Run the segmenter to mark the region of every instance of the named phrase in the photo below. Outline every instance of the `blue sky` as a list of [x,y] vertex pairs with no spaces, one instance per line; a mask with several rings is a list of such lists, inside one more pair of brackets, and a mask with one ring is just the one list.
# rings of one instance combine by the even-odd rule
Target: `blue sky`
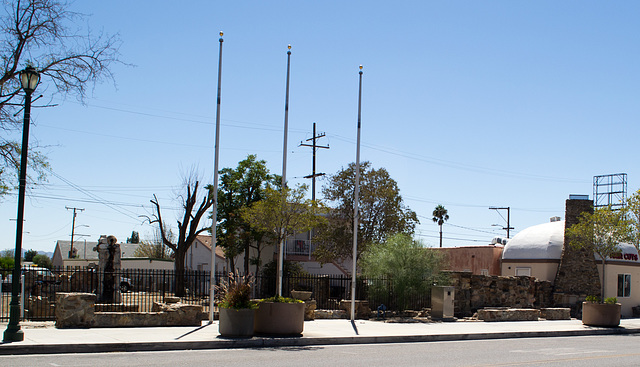
[[[426,244],[438,246],[438,227],[430,220],[434,206],[444,204],[451,218],[444,228],[444,246],[482,245],[505,232],[491,224],[507,224],[490,206],[510,206],[513,233],[556,216],[564,217],[564,202],[570,194],[592,194],[593,175],[627,172],[630,193],[640,188],[637,155],[640,42],[637,2],[543,1],[401,1],[393,3],[374,1],[281,2],[241,1],[228,2],[118,1],[75,3],[72,9],[89,14],[89,27],[122,36],[122,61],[135,66],[119,65],[113,68],[117,85],[99,83],[82,105],[72,96],[63,98],[44,80],[37,91],[60,106],[34,110],[31,139],[45,146],[55,176],[30,192],[25,209],[24,249],[53,251],[57,239],[70,239],[72,213],[65,206],[85,209],[76,218],[77,232],[94,241],[102,234],[112,234],[124,241],[135,229],[146,239],[153,230],[138,216],[151,214],[150,200],[155,193],[167,208],[166,217],[173,224],[180,204],[174,199],[180,187],[182,174],[195,167],[207,183],[212,181],[219,30],[224,31],[220,167],[233,167],[248,154],[256,153],[274,173],[281,174],[287,44],[292,44],[287,176],[291,184],[310,182],[302,177],[311,173],[311,149],[297,146],[311,135],[313,121],[326,136],[317,143],[331,146],[318,152],[317,171],[331,174],[355,160],[358,78],[358,65],[364,65],[361,159],[388,170],[398,184],[406,204],[422,219],[416,233]],[[16,195],[0,201],[1,248],[13,248],[15,240]]]

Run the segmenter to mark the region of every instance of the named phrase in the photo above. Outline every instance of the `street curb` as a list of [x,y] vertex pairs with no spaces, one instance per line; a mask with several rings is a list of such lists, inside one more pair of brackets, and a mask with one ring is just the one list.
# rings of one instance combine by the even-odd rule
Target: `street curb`
[[254,337],[250,339],[226,339],[220,338],[208,341],[177,341],[126,343],[122,342],[110,343],[59,344],[50,344],[24,345],[8,343],[0,345],[0,355],[55,354],[125,352],[165,351],[218,349],[267,348],[298,347],[332,345],[365,344],[457,341],[523,338],[559,337],[605,335],[623,335],[640,333],[640,329],[617,328],[603,328],[579,330],[553,331],[500,332],[492,333],[448,334],[394,336],[361,336],[339,337],[296,337],[280,338]]

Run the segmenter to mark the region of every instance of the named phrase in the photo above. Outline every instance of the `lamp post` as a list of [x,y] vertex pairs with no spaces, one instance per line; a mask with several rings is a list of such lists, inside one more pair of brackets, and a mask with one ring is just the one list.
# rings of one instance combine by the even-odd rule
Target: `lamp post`
[[21,85],[26,94],[25,99],[23,126],[23,137],[21,153],[21,163],[19,175],[19,186],[16,233],[15,258],[12,279],[12,296],[10,304],[10,320],[4,334],[3,342],[24,341],[24,335],[19,324],[19,316],[20,310],[19,293],[21,266],[22,238],[23,233],[24,211],[24,205],[26,181],[27,158],[31,102],[31,95],[38,85],[40,77],[38,72],[31,66],[27,66],[20,74]]

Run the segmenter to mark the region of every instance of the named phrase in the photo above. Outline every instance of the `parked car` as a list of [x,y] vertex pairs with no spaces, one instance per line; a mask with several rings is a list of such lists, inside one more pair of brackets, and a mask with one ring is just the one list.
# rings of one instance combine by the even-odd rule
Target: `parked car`
[[[58,284],[59,282],[58,278],[50,269],[34,266],[23,265],[22,269],[22,273],[25,277],[25,288],[29,287],[33,287],[37,284],[47,284],[45,285]],[[10,272],[2,281],[2,292],[11,292],[12,286],[12,275]]]
[[120,291],[123,293],[126,293],[132,290],[133,288],[133,283],[131,279],[126,277],[121,277],[120,287]]

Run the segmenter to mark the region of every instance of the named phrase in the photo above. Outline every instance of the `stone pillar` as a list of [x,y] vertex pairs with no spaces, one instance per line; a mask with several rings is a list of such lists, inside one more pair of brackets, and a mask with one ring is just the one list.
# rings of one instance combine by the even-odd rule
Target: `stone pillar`
[[[557,305],[564,305],[571,306],[575,314],[578,311],[579,305],[587,295],[600,295],[601,284],[598,270],[596,265],[595,256],[592,251],[584,249],[575,249],[569,245],[567,237],[565,236],[561,259],[555,279],[554,284],[554,303]],[[593,201],[586,199],[569,199],[566,201],[565,224],[565,231],[573,225],[578,223],[580,214],[584,212],[593,213]]]
[[115,236],[100,236],[98,246],[93,250],[98,252],[99,262],[98,269],[99,273],[98,282],[98,302],[105,303],[120,303],[120,294],[119,290],[120,280],[119,271],[121,268],[121,254],[120,247]]

